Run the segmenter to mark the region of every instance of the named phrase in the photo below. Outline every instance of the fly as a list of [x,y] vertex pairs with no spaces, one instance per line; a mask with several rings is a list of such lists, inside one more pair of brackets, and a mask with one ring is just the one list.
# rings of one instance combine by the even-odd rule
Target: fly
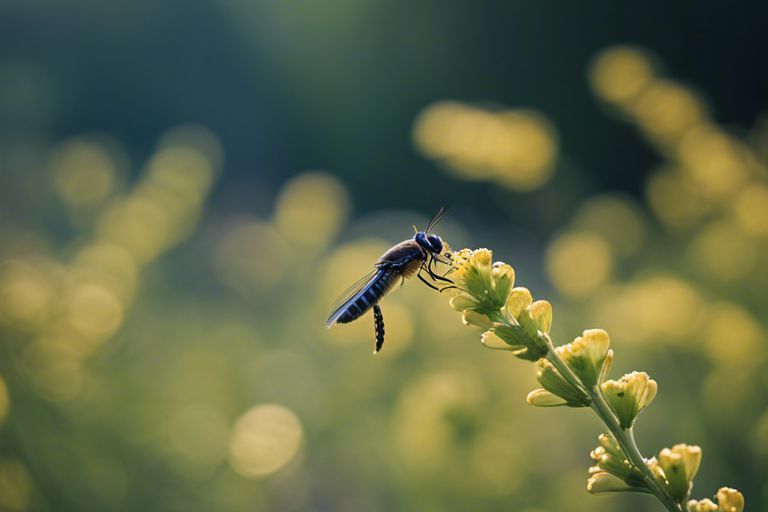
[[374,265],[371,271],[347,290],[337,302],[327,320],[327,327],[354,321],[369,310],[373,309],[375,334],[375,354],[380,351],[384,342],[384,321],[379,302],[393,287],[398,280],[402,281],[415,275],[430,288],[441,291],[447,287],[439,288],[425,279],[423,271],[434,281],[452,284],[451,280],[435,273],[433,266],[436,262],[451,264],[441,259],[444,245],[440,237],[430,232],[444,216],[446,212],[442,207],[430,221],[425,231],[417,231],[413,238],[402,241],[385,252]]

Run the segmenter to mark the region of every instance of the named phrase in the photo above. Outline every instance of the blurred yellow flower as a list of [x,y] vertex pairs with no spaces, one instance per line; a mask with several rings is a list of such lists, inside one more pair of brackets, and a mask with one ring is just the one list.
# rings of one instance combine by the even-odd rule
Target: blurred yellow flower
[[2,426],[9,412],[10,406],[10,398],[5,380],[0,376],[0,426]]
[[413,127],[413,137],[416,147],[426,156],[436,160],[459,177],[468,180],[492,180],[513,190],[533,190],[539,188],[551,178],[557,156],[557,135],[551,123],[541,113],[523,109],[494,111],[454,101],[442,101],[428,106],[419,115]]
[[234,425],[229,443],[229,461],[234,470],[245,477],[260,478],[275,472],[287,465],[297,454],[303,442],[304,434],[300,420],[289,408],[275,404],[263,404],[254,407],[241,416]]
[[613,272],[613,256],[610,245],[600,236],[593,233],[581,232],[571,232],[560,235],[551,242],[547,250],[545,263],[548,276],[550,280],[557,289],[565,295],[573,297],[583,297],[593,292],[608,282]]
[[645,50],[636,47],[626,46],[615,46],[603,51],[596,56],[590,67],[589,74],[590,82],[595,92],[604,100],[619,103],[625,103],[633,98],[653,81],[655,72],[652,60]]
[[295,177],[283,186],[278,195],[274,217],[276,227],[286,239],[303,247],[321,247],[327,245],[341,228],[348,214],[349,202],[347,191],[338,179],[329,174],[317,172],[308,172]]

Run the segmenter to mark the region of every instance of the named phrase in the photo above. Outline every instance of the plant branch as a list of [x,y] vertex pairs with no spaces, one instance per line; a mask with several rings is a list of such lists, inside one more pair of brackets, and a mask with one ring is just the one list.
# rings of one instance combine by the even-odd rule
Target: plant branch
[[626,430],[622,429],[617,418],[611,410],[597,384],[591,389],[587,389],[568,365],[560,358],[555,349],[551,338],[547,335],[549,351],[546,357],[566,380],[572,385],[590,397],[590,406],[610,431],[618,443],[628,461],[642,473],[644,482],[648,488],[670,512],[683,512],[682,507],[676,502],[672,498],[660,484],[646,463],[635,441],[632,428]]

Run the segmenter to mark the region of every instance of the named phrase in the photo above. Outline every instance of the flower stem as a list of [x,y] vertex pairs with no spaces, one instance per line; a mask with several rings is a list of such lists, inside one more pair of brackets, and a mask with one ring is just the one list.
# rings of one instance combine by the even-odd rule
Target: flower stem
[[683,512],[682,508],[666,491],[661,485],[646,463],[635,441],[632,428],[626,430],[621,427],[618,420],[603,396],[598,384],[591,389],[587,389],[572,370],[559,356],[555,350],[551,339],[547,336],[549,350],[546,357],[566,380],[590,398],[590,406],[610,431],[618,443],[628,461],[642,473],[644,482],[648,488],[659,500],[669,512]]

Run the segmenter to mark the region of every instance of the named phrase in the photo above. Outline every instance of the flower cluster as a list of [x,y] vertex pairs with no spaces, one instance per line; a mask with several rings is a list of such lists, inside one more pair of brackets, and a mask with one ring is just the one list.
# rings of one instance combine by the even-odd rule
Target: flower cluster
[[726,487],[723,487],[718,490],[716,497],[717,504],[709,499],[699,500],[690,500],[687,504],[687,512],[743,512],[745,504],[743,495],[737,490]]
[[601,434],[598,439],[600,445],[589,454],[597,463],[589,469],[589,477],[587,485],[587,490],[592,493],[620,492],[625,491],[647,492],[644,485],[642,473],[628,461],[614,437],[609,434]]
[[670,511],[683,512],[686,506],[689,512],[716,511],[742,512],[744,505],[743,495],[733,489],[723,488],[717,494],[717,504],[708,499],[688,501],[703,452],[698,446],[680,444],[661,450],[657,457],[643,458],[634,440],[633,428],[639,413],[651,404],[658,392],[658,385],[647,373],[634,371],[616,380],[607,379],[614,356],[608,333],[601,329],[588,329],[570,343],[555,347],[549,335],[553,314],[551,304],[545,300],[534,300],[530,291],[523,287],[515,287],[515,273],[512,267],[502,262],[493,262],[492,253],[489,249],[461,250],[452,254],[452,268],[449,275],[456,287],[449,304],[462,313],[463,324],[482,328],[481,342],[487,348],[509,351],[517,357],[538,363],[537,379],[541,387],[530,392],[527,398],[529,404],[541,407],[563,406],[576,407],[591,407],[610,431],[599,436],[599,446],[590,453],[596,464],[590,468],[587,489],[590,493],[641,492],[655,495]]
[[547,337],[552,321],[552,307],[547,301],[533,301],[530,291],[522,287],[514,287],[515,272],[511,266],[502,262],[492,263],[492,254],[490,250],[480,249],[473,251],[465,249],[454,253],[452,258],[453,266],[450,277],[458,290],[451,299],[450,304],[456,310],[462,312],[462,319],[465,324],[479,327],[485,331],[481,337],[482,345],[492,349],[508,350],[521,359],[536,361],[547,353]]

